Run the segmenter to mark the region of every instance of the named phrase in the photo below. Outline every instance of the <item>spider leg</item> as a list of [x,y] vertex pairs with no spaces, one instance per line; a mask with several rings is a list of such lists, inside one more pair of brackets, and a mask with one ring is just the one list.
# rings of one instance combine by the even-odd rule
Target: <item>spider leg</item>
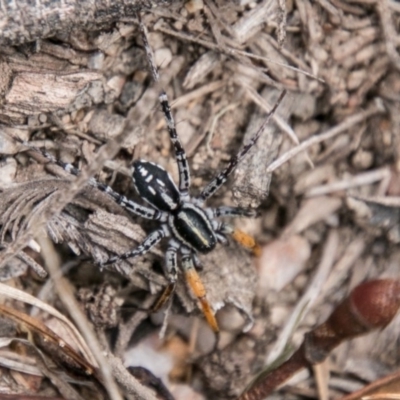
[[229,225],[224,223],[222,223],[217,233],[227,234],[231,236],[234,240],[244,247],[252,251],[255,256],[260,256],[261,252],[260,247],[253,237],[244,232]]
[[166,302],[170,299],[175,289],[177,278],[177,252],[179,245],[172,239],[166,252],[165,263],[167,278],[169,282],[167,286],[157,301],[152,308],[152,312],[156,312],[164,306]]
[[167,94],[163,90],[159,97],[159,100],[164,113],[165,118],[171,141],[174,147],[175,155],[177,161],[179,173],[179,190],[183,198],[188,197],[188,192],[190,185],[190,172],[185,151],[183,147],[177,134],[174,120],[172,115],[170,106],[168,100]]
[[[181,195],[184,199],[188,197],[188,192],[190,185],[190,172],[185,151],[177,134],[175,122],[171,110],[166,92],[162,89],[159,97],[159,101],[164,114],[165,119],[171,142],[174,148],[175,156],[177,162],[179,174],[179,190]],[[141,19],[140,13],[137,13],[140,29],[142,34],[143,42],[151,72],[154,80],[158,84],[160,80],[159,75],[152,50],[149,44],[148,39],[147,30]]]
[[258,211],[254,209],[249,209],[237,207],[224,206],[220,206],[220,207],[210,209],[214,217],[231,217],[242,216],[251,218],[253,217],[257,217],[258,215]]
[[[130,212],[147,219],[164,221],[167,218],[164,212],[148,207],[139,204],[114,191],[111,187],[100,182],[93,178],[90,178],[88,182],[90,185],[106,193],[113,198],[115,202],[119,204]],[[74,176],[80,176],[80,170],[76,168],[71,164],[62,162],[44,150],[33,146],[26,142],[21,142],[27,147],[37,152],[47,159],[50,162],[59,166],[69,173]]]
[[222,244],[222,245],[226,245],[228,244],[228,240],[225,235],[219,232],[217,232],[216,235],[218,242]]
[[199,301],[204,315],[209,325],[215,333],[219,333],[219,327],[214,315],[213,311],[211,306],[206,298],[206,291],[204,286],[194,266],[192,255],[189,253],[183,253],[182,258],[182,265],[185,275],[187,282],[193,293]]
[[199,200],[203,202],[213,195],[226,181],[230,174],[234,171],[236,167],[241,161],[248,152],[256,143],[262,133],[281,102],[286,93],[285,89],[279,97],[277,101],[273,107],[267,115],[266,118],[261,126],[255,134],[245,146],[235,155],[231,158],[229,163],[226,168],[217,175],[203,190],[200,195]]
[[193,251],[192,256],[193,262],[195,267],[197,270],[201,270],[203,269],[203,265],[200,259],[196,253],[194,252]]
[[157,244],[165,237],[169,235],[169,231],[164,224],[160,229],[154,231],[147,236],[139,246],[132,250],[128,252],[121,255],[117,255],[109,258],[105,263],[102,263],[102,266],[109,264],[114,263],[118,261],[136,257],[143,255],[149,251],[153,247]]

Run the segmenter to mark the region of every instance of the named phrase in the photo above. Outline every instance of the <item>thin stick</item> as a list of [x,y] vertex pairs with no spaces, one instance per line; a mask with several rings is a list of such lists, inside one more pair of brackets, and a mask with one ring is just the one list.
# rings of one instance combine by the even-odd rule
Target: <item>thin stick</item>
[[257,60],[275,64],[287,69],[292,70],[296,72],[304,75],[316,80],[322,83],[326,83],[324,80],[308,72],[292,66],[275,61],[266,57],[255,55],[254,54],[229,47],[222,49],[216,45],[210,42],[196,38],[180,33],[179,34],[167,28],[159,27],[158,26],[157,30],[164,33],[182,40],[187,40],[187,41],[196,43],[217,52],[221,52],[230,56],[243,56]]
[[349,178],[334,182],[324,185],[317,186],[313,188],[306,192],[305,196],[310,197],[319,196],[339,191],[350,189],[358,186],[362,186],[367,185],[387,179],[390,179],[391,174],[389,168],[382,168],[371,171],[365,172]]
[[[257,105],[263,109],[268,112],[271,108],[269,104],[265,100],[256,90],[249,85],[243,82],[240,82],[250,97]],[[289,137],[297,146],[300,142],[296,134],[296,133],[286,121],[278,115],[274,114],[273,118],[275,122]],[[306,155],[306,159],[311,168],[314,168],[314,164],[307,152]]]
[[332,138],[345,131],[349,129],[355,125],[361,122],[374,115],[379,114],[384,112],[383,106],[378,105],[374,105],[368,109],[345,119],[342,123],[330,129],[324,133],[319,134],[312,137],[303,142],[298,146],[292,149],[285,153],[280,157],[268,166],[266,173],[271,173],[278,168],[295,156],[300,153],[312,146]]
[[58,295],[71,316],[79,328],[98,364],[104,384],[111,399],[116,400],[122,400],[122,397],[114,380],[109,365],[103,355],[102,351],[92,328],[89,324],[78,303],[74,297],[72,288],[67,280],[60,275],[60,259],[54,248],[54,246],[50,239],[39,236],[38,238],[42,251],[46,266],[52,279]]

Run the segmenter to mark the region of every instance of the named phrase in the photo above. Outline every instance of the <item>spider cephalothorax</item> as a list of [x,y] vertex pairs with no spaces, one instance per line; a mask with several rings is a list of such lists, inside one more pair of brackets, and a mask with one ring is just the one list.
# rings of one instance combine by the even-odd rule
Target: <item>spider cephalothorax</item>
[[[171,142],[173,146],[179,173],[179,182],[178,187],[168,173],[160,166],[148,161],[138,160],[133,163],[132,177],[133,183],[141,199],[148,203],[148,207],[137,203],[114,191],[110,187],[91,178],[89,183],[108,194],[119,204],[131,212],[144,218],[159,221],[159,227],[149,234],[139,246],[124,254],[111,257],[102,265],[111,264],[121,260],[141,256],[147,252],[164,238],[169,238],[165,260],[165,267],[169,284],[157,304],[156,308],[165,302],[174,289],[178,273],[177,252],[181,254],[182,268],[189,286],[199,301],[204,315],[212,329],[217,333],[219,329],[212,308],[206,298],[206,292],[195,267],[199,265],[198,253],[209,253],[220,243],[225,244],[229,235],[246,247],[256,251],[257,245],[251,237],[218,220],[219,217],[239,216],[254,217],[256,214],[255,210],[224,206],[213,208],[204,207],[204,203],[224,184],[231,173],[257,141],[284,96],[283,92],[261,126],[248,143],[231,159],[226,168],[217,175],[202,191],[198,197],[192,198],[189,193],[190,183],[190,173],[185,152],[178,136],[166,93],[162,91],[159,97],[160,104],[164,114]],[[154,80],[158,82],[158,72],[155,65],[151,49],[148,43],[146,31],[139,17],[140,27],[143,33],[143,39],[150,67]],[[44,151],[40,151],[45,157],[61,166],[70,173],[77,176],[80,171],[71,165],[59,161]]]
[[162,167],[147,161],[134,161],[132,180],[139,195],[152,206],[167,214],[159,216],[161,220],[166,220],[168,224],[164,227],[180,242],[193,251],[203,253],[207,253],[214,249],[217,243],[217,234],[213,231],[219,227],[213,225],[212,214],[207,210],[202,209],[196,202],[190,201],[190,196],[182,196],[171,177]]

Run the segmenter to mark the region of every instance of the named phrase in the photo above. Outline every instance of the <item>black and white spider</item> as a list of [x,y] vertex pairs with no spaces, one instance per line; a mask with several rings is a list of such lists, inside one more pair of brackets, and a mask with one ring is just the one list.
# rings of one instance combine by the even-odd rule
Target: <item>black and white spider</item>
[[[148,206],[141,205],[116,192],[108,186],[92,178],[88,181],[91,185],[108,194],[119,204],[129,211],[146,219],[158,221],[160,226],[149,234],[139,246],[124,254],[111,257],[103,265],[111,264],[126,259],[143,255],[164,238],[168,238],[168,245],[165,258],[165,267],[169,284],[156,306],[162,305],[173,291],[177,280],[178,270],[177,253],[181,254],[182,268],[189,286],[199,301],[204,315],[208,323],[215,332],[220,331],[212,309],[206,298],[206,291],[196,270],[199,265],[198,253],[205,254],[211,252],[218,243],[227,244],[227,234],[246,247],[254,250],[257,244],[251,237],[225,223],[218,221],[218,217],[240,216],[255,217],[255,210],[224,206],[213,208],[205,207],[204,203],[224,184],[231,173],[257,141],[285,95],[283,92],[261,126],[248,143],[230,161],[226,168],[221,172],[203,189],[197,198],[190,197],[190,173],[185,151],[178,136],[166,93],[162,89],[159,99],[165,118],[171,142],[174,148],[179,174],[179,182],[178,187],[167,172],[160,166],[148,161],[138,160],[133,163],[132,178],[135,188],[141,199],[148,203]],[[139,17],[140,27],[142,31],[144,44],[153,78],[158,83],[159,77],[151,49],[148,43],[146,30]],[[44,151],[36,149],[52,162],[56,163],[73,175],[79,175],[80,171],[70,164],[63,163]]]

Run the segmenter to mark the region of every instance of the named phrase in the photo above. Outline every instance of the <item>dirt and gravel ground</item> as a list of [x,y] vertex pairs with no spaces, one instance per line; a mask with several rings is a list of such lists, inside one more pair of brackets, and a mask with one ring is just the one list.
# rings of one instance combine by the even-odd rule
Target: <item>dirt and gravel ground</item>
[[[400,124],[400,6],[395,0],[286,0],[195,0],[166,2],[141,13],[160,72],[160,85],[152,83],[135,14],[131,9],[115,6],[112,11],[76,11],[73,0],[63,12],[67,22],[42,32],[44,24],[8,25],[13,17],[1,8],[0,111],[0,195],[2,306],[4,344],[1,350],[0,391],[70,398],[117,398],[116,384],[129,399],[235,399],[260,369],[300,344],[305,333],[326,319],[335,305],[359,283],[373,278],[398,278],[400,258],[399,128]],[[128,170],[137,157],[160,163],[177,180],[177,170],[163,116],[156,100],[161,86],[168,92],[180,137],[186,149],[192,174],[191,192],[194,196],[256,131],[284,88],[289,92],[256,146],[225,185],[208,203],[258,208],[260,215],[257,219],[236,219],[233,225],[258,239],[262,254],[257,258],[233,242],[202,258],[201,275],[222,330],[217,351],[214,337],[181,278],[169,315],[146,313],[168,283],[162,272],[165,245],[159,246],[142,258],[118,263],[110,270],[100,271],[96,264],[137,245],[155,225],[129,214],[103,193],[85,185],[91,175],[138,202]],[[270,398],[340,398],[395,371],[399,364],[398,337],[400,318],[395,318],[386,329],[342,344],[322,366],[304,373]],[[28,142],[83,170],[78,181],[12,137]],[[83,335],[83,340],[60,322],[60,316],[43,304],[54,307],[74,322]],[[47,325],[73,347],[65,351],[42,324]],[[86,363],[103,367],[101,372],[88,379]],[[71,383],[71,373],[76,381],[93,381],[88,387]],[[43,266],[55,280],[43,279]],[[398,390],[385,385],[381,391],[387,394]],[[74,351],[80,351],[85,362],[73,358]],[[59,267],[69,282],[60,280]],[[122,367],[121,358],[130,369],[130,374]],[[12,317],[7,307],[19,312]],[[153,375],[135,367],[146,367]]]

